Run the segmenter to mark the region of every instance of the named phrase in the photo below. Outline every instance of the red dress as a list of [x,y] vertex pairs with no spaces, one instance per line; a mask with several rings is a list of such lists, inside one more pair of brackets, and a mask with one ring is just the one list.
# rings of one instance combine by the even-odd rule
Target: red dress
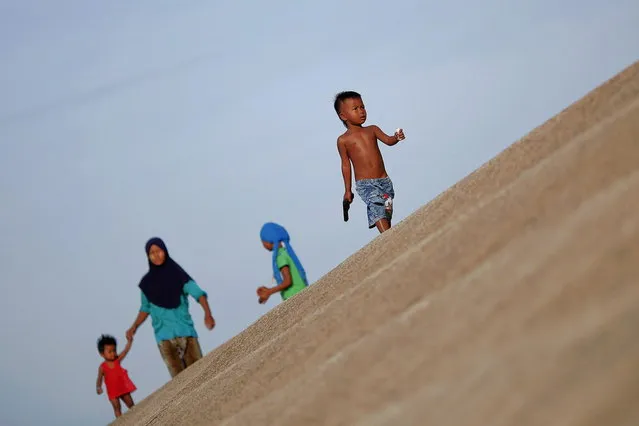
[[109,367],[106,361],[101,364],[108,396],[109,400],[115,399],[121,396],[136,390],[134,383],[129,378],[127,370],[121,367],[119,360],[115,360],[112,367]]

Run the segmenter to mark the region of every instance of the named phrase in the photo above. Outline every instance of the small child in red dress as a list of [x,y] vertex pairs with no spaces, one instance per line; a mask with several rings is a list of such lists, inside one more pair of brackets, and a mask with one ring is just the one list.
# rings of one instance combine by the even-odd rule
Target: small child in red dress
[[127,370],[123,369],[120,364],[130,350],[132,343],[132,339],[128,340],[124,349],[118,357],[117,350],[117,341],[113,336],[107,335],[102,335],[98,341],[98,351],[105,361],[99,366],[96,391],[98,395],[103,394],[102,385],[103,378],[106,386],[108,398],[113,407],[116,418],[121,416],[121,407],[120,400],[121,398],[129,409],[135,404],[130,393],[136,390],[134,383],[130,380]]

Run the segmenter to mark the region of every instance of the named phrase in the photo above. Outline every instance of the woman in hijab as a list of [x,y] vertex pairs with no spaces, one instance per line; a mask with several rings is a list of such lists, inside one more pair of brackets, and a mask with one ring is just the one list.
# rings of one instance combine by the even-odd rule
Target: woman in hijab
[[202,358],[202,354],[195,328],[189,310],[188,295],[194,298],[204,309],[204,324],[210,331],[215,325],[215,321],[211,313],[207,299],[207,295],[185,271],[171,258],[163,241],[159,238],[151,238],[146,244],[145,249],[150,269],[142,279],[139,285],[141,292],[141,307],[135,322],[126,333],[127,338],[132,338],[139,327],[150,315],[155,336],[161,355],[172,378],[198,360]]
[[262,286],[257,289],[258,301],[261,304],[265,303],[271,295],[280,292],[282,300],[286,300],[298,293],[308,286],[308,283],[305,271],[295,252],[290,244],[290,238],[285,228],[278,224],[271,222],[263,224],[260,234],[261,241],[265,249],[273,252],[272,261],[273,275],[278,285],[274,287],[269,288]]

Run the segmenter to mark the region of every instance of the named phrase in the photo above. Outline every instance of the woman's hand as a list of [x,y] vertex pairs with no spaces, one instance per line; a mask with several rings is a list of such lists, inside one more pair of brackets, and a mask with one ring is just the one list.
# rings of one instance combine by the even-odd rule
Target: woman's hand
[[205,315],[204,322],[207,329],[212,330],[215,326],[215,320],[212,315]]

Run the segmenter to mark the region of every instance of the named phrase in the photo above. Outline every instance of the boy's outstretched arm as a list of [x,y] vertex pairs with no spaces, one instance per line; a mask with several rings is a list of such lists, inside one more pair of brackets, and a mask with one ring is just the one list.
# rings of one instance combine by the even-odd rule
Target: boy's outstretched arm
[[130,350],[132,345],[133,340],[132,338],[127,340],[127,343],[125,347],[121,353],[119,354],[118,359],[121,362],[126,356]]
[[384,133],[378,126],[374,125],[371,126],[377,139],[389,146],[392,146],[396,144],[400,141],[400,138],[396,135],[390,136]]
[[352,177],[351,164],[346,148],[345,143],[341,136],[337,139],[337,146],[341,161],[341,169],[345,188],[344,199],[348,201],[349,203],[353,201],[352,184]]
[[103,375],[102,366],[100,366],[98,370],[98,374],[96,384],[96,391],[98,395],[102,394],[103,392],[102,385],[103,379]]

